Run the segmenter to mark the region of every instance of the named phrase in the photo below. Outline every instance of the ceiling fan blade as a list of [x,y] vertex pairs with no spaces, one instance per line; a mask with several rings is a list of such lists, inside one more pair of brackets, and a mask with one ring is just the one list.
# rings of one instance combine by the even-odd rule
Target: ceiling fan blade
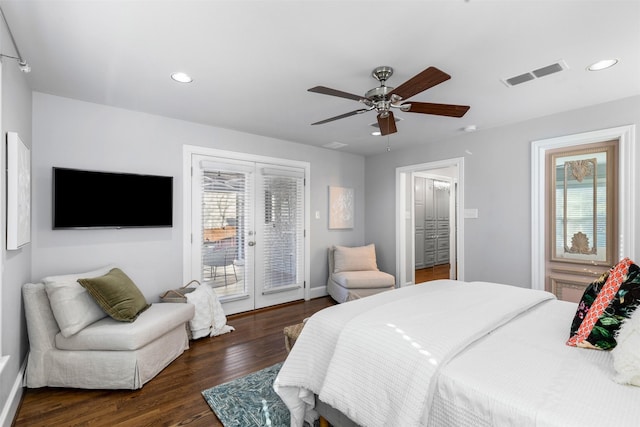
[[367,98],[358,95],[352,94],[338,90],[322,86],[317,86],[307,90],[311,92],[334,96],[360,101]]
[[382,117],[382,113],[378,114],[377,119],[380,130],[382,136],[398,132],[397,131],[396,123],[394,117],[393,112],[389,111],[387,117]]
[[423,91],[439,84],[451,78],[451,76],[444,72],[434,67],[430,67],[420,73],[394,89],[390,95],[397,95],[403,99],[407,99]]
[[426,114],[454,117],[463,117],[470,108],[470,106],[457,105],[415,102],[410,102],[408,103],[402,104],[401,109],[403,111]]
[[317,125],[326,123],[344,118],[363,113],[369,111],[368,109],[360,109],[358,110],[353,111],[337,116],[333,117],[317,122],[310,124],[313,125]]

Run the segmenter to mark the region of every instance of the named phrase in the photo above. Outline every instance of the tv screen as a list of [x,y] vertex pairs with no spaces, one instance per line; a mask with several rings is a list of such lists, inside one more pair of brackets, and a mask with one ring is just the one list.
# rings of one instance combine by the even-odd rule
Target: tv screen
[[164,227],[172,227],[173,197],[173,177],[124,173],[103,172],[53,167],[53,229],[86,228]]

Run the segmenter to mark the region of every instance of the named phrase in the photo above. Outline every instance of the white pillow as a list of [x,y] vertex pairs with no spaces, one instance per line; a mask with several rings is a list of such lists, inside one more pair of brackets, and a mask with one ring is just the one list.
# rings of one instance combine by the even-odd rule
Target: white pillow
[[376,260],[375,247],[374,243],[366,246],[354,247],[335,246],[334,255],[334,273],[338,273],[344,271],[378,271]]
[[107,315],[86,290],[76,281],[81,278],[92,278],[102,276],[108,273],[114,266],[109,266],[96,270],[82,273],[45,277],[43,280],[53,313],[60,329],[61,334],[65,337],[70,337],[92,323],[107,316]]
[[613,380],[619,383],[640,386],[640,307],[633,312],[630,318],[625,320],[620,328],[616,337],[617,346],[611,352],[613,360],[613,366],[617,373]]

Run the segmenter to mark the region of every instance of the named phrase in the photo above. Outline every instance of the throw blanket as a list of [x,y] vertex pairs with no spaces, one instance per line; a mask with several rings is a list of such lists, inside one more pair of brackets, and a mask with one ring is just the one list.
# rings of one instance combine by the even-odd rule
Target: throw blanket
[[305,416],[308,420],[316,416],[311,409],[314,403],[312,394],[318,394],[320,399],[339,410],[361,426],[387,426],[392,425],[413,426],[426,425],[434,389],[440,369],[457,354],[474,342],[528,309],[555,297],[549,293],[490,283],[468,283],[445,280],[383,293],[324,310],[311,317],[279,374],[274,387],[291,411],[292,426],[302,426]]
[[226,324],[226,317],[220,302],[214,290],[209,285],[200,285],[192,292],[185,294],[187,301],[195,306],[195,314],[193,318],[190,322],[190,328],[192,332],[192,338],[195,339],[207,336],[215,336],[230,332],[234,330],[234,328]]

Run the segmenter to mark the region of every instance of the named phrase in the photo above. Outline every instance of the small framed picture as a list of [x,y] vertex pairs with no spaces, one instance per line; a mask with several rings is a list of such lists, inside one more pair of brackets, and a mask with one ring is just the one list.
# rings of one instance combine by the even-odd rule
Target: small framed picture
[[354,188],[349,188],[329,186],[329,229],[350,229],[354,227]]

